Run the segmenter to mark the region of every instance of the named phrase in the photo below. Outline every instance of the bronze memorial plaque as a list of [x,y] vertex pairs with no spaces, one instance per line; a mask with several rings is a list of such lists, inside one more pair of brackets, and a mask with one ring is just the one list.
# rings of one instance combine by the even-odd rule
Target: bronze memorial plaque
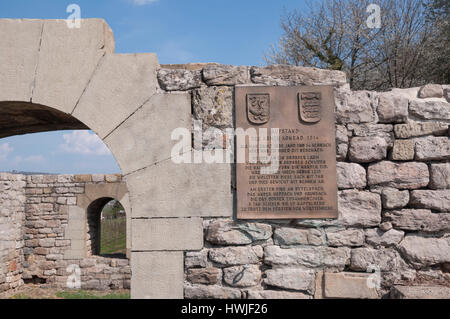
[[324,86],[272,87],[254,86],[250,87],[238,86],[235,92],[236,118],[237,200],[237,218],[242,219],[292,219],[315,218],[338,218],[337,199],[335,124],[333,86]]

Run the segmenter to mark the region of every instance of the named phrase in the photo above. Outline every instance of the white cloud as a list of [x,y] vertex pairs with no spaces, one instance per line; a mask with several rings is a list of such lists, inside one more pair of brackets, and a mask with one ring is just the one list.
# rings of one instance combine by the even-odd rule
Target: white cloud
[[25,157],[19,156],[15,156],[12,162],[13,162],[14,165],[19,165],[22,163],[30,163],[34,164],[41,163],[45,161],[45,158],[41,155],[32,155],[30,156]]
[[111,154],[109,150],[100,138],[95,134],[88,131],[74,131],[69,134],[63,134],[64,143],[60,145],[60,149],[65,152],[70,153],[88,155],[107,155]]
[[133,4],[139,6],[146,5],[158,2],[160,0],[132,0]]
[[14,148],[10,147],[9,143],[2,143],[4,144],[0,144],[0,160],[4,161],[5,160],[6,160],[8,155],[14,150],[12,149]]

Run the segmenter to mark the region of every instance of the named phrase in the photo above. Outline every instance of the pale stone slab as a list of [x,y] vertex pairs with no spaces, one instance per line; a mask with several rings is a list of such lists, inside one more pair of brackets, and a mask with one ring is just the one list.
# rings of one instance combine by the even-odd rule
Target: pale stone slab
[[370,279],[371,274],[342,273],[325,273],[324,276],[324,290],[323,288],[324,297],[329,298],[366,299],[377,299],[379,296]]
[[230,217],[233,213],[233,202],[231,192],[231,168],[229,164],[176,164],[169,160],[150,167],[127,176],[126,178],[131,200],[133,218],[158,217]]
[[124,175],[146,167],[155,163],[171,158],[172,147],[180,141],[171,139],[172,132],[178,128],[185,128],[190,131],[191,129],[191,107],[190,96],[185,93],[172,93],[170,94],[156,94],[141,108],[116,129],[105,139],[105,143],[113,153],[121,168]]
[[31,97],[38,58],[43,22],[42,20],[26,20],[0,19],[0,62],[0,88],[0,101],[30,101]]
[[[65,20],[45,20],[43,29],[41,45],[32,102],[52,107],[68,114],[72,111],[93,75],[102,56],[106,53],[114,53],[114,40],[112,32],[103,19],[82,19],[80,28],[69,28]],[[91,105],[92,109],[99,106]]]
[[201,218],[177,218],[165,219],[133,219],[132,222],[132,251],[157,251],[162,250],[169,251],[192,250],[201,250],[203,247],[203,223]]
[[132,252],[131,257],[131,266],[133,275],[131,279],[131,299],[183,299],[183,293],[184,272],[183,265],[183,251],[177,252]]
[[74,116],[92,129],[103,139],[138,109],[145,104],[156,91],[157,86],[156,71],[159,66],[156,55],[150,54],[106,54],[100,63],[96,71],[73,113]]
[[393,299],[450,299],[450,287],[440,286],[395,286],[391,289],[390,296]]

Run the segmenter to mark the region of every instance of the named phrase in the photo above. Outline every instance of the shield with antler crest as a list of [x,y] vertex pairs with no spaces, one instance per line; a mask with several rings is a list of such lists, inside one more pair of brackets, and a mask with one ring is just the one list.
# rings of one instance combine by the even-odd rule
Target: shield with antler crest
[[256,124],[264,124],[268,122],[270,117],[270,94],[247,94],[247,109],[248,119],[251,123]]

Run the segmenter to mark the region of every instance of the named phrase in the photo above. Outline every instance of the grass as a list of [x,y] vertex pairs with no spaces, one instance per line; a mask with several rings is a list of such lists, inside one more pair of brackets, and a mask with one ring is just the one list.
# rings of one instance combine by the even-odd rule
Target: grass
[[101,244],[100,253],[101,255],[120,254],[126,254],[126,217],[121,217],[116,219],[106,219],[101,222]]
[[56,293],[56,297],[63,299],[130,299],[130,294],[128,293],[111,293],[104,295],[96,295],[90,292],[81,290],[77,290],[79,291],[64,291],[58,292]]

